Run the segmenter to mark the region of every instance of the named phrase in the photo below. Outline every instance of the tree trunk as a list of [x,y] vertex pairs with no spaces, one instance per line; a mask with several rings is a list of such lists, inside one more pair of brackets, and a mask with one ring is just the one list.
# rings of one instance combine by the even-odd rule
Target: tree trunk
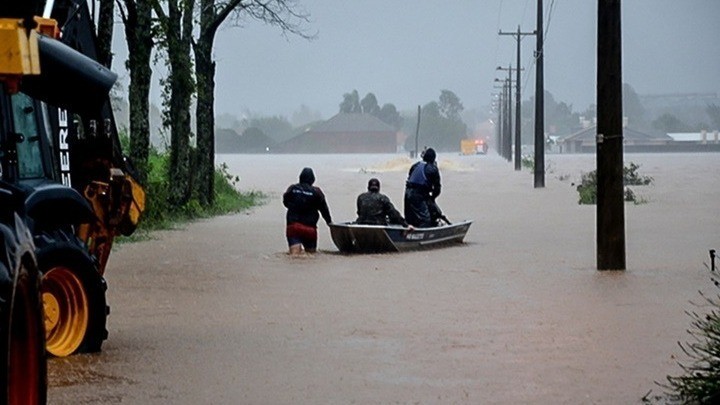
[[169,193],[169,201],[174,207],[179,207],[187,203],[191,196],[191,176],[190,141],[191,129],[190,114],[191,98],[193,90],[192,69],[192,64],[190,56],[190,37],[192,29],[192,0],[186,0],[181,11],[176,1],[168,1],[167,42],[167,50],[170,67],[169,85],[170,89],[170,98],[167,105],[171,139],[169,178],[172,183]]
[[198,158],[197,162],[198,184],[198,196],[202,205],[211,206],[214,202],[214,160],[215,156],[214,145],[214,87],[215,63],[212,59],[212,40],[201,37],[195,47],[195,54],[197,89],[196,122],[197,126],[197,140]]
[[150,142],[149,113],[149,96],[152,73],[150,61],[153,44],[151,25],[151,6],[149,0],[125,0],[127,15],[125,19],[125,31],[129,54],[127,65],[130,73],[129,94],[130,148],[130,158],[137,172],[137,180],[142,184],[146,184],[148,168],[148,161]]
[[[170,168],[170,178],[177,184],[171,191],[171,203],[182,205],[189,200],[192,181],[191,174],[197,174],[198,186],[197,195],[203,205],[212,205],[214,201],[214,87],[215,64],[211,57],[215,34],[221,23],[232,13],[250,9],[250,17],[278,26],[284,31],[301,34],[297,26],[282,17],[306,20],[305,16],[292,11],[291,1],[283,0],[260,1],[254,0],[244,4],[242,0],[230,0],[216,4],[216,0],[200,0],[200,25],[198,41],[194,45],[196,67],[195,72],[198,87],[196,116],[198,132],[197,145],[197,165],[194,170],[189,170],[191,165],[189,147],[190,126],[189,111],[191,94],[194,90],[192,80],[192,65],[189,54],[192,31],[192,14],[195,0],[167,0],[168,17],[164,17],[164,10],[157,1],[154,5],[156,13],[164,23],[164,33],[166,37],[171,74],[169,78],[170,94],[166,104],[169,108],[166,122],[170,125],[172,146]],[[182,1],[181,10],[178,1]]]
[[194,45],[195,63],[195,74],[197,82],[197,98],[196,113],[197,135],[197,150],[198,196],[203,206],[212,206],[215,200],[214,179],[214,160],[215,156],[214,145],[214,94],[215,84],[214,80],[216,65],[212,58],[212,50],[217,24],[217,17],[214,10],[214,0],[201,0],[200,33],[197,41]]
[[112,45],[113,28],[114,22],[114,0],[99,0],[99,9],[97,35],[98,43],[98,62],[107,67],[107,68],[111,68],[112,60],[112,53],[111,49]]

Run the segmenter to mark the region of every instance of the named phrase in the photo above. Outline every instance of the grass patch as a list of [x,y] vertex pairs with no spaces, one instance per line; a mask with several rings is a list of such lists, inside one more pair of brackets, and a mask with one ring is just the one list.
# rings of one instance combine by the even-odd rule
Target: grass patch
[[161,153],[156,150],[151,150],[148,162],[148,170],[147,183],[145,187],[146,197],[146,207],[138,227],[134,234],[128,237],[118,237],[117,242],[128,242],[148,239],[150,232],[157,230],[176,229],[180,226],[194,220],[240,212],[265,203],[266,195],[258,191],[241,192],[237,189],[238,177],[231,175],[228,171],[228,166],[224,163],[215,169],[214,183],[215,191],[215,200],[213,206],[203,207],[197,198],[193,197],[189,202],[182,206],[172,206],[168,201],[170,182],[168,178],[169,153]]

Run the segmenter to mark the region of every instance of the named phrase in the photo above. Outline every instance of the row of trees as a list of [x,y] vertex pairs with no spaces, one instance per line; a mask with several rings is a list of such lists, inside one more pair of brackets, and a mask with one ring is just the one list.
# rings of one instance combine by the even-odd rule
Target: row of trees
[[[466,138],[468,130],[460,115],[464,109],[461,100],[451,90],[442,90],[438,101],[432,101],[422,106],[420,114],[420,125],[417,133],[418,143],[418,149],[428,146],[440,150],[458,151],[462,139]],[[415,138],[417,129],[417,115],[412,116],[405,120],[404,132],[409,135],[405,143],[405,150],[415,150]]]
[[358,90],[353,90],[352,92],[343,94],[343,100],[340,104],[339,113],[362,113],[369,114],[376,117],[387,124],[398,130],[402,127],[403,121],[394,104],[387,103],[380,107],[377,98],[373,93],[369,93],[360,101]]
[[678,115],[668,112],[664,113],[651,122],[652,127],[657,130],[665,133],[678,132],[698,132],[704,130],[713,130],[720,129],[720,106],[711,103],[704,108],[706,114],[709,119],[709,123],[703,122],[698,122],[694,124],[691,124],[677,116]]
[[[170,203],[177,207],[183,206],[195,196],[204,207],[214,203],[214,129],[215,62],[212,53],[217,30],[225,23],[235,24],[250,19],[276,26],[285,33],[310,38],[303,28],[309,16],[298,10],[294,0],[99,0],[98,36],[101,62],[110,67],[111,57],[112,29],[116,4],[124,26],[129,58],[125,63],[129,73],[130,156],[137,169],[140,182],[145,183],[147,173],[150,142],[149,113],[149,94],[153,71],[151,63],[154,52],[166,60],[169,71],[168,76],[162,79],[163,91],[164,123],[170,133],[170,160],[168,178],[172,179],[174,185],[170,192]],[[191,147],[191,102],[196,95],[196,148]]]
[[[458,150],[461,140],[465,138],[467,133],[467,126],[463,121],[460,115],[464,108],[458,96],[450,90],[442,90],[438,100],[427,103],[421,108],[421,123],[418,134],[418,141],[423,145],[430,146],[443,150]],[[417,129],[417,115],[413,114],[403,117],[392,103],[388,103],[380,107],[376,97],[373,93],[369,93],[360,100],[358,90],[343,94],[343,100],[339,106],[339,113],[363,113],[372,115],[398,130],[403,130],[408,136],[405,146],[406,150],[415,150],[415,137]]]
[[[714,104],[694,108],[687,106],[681,109],[676,108],[673,112],[648,108],[630,84],[624,83],[623,88],[623,112],[628,121],[628,126],[636,130],[651,133],[663,134],[673,132],[696,132],[704,129],[709,130],[720,128],[720,107]],[[557,101],[549,91],[544,92],[546,130],[551,134],[563,136],[571,134],[581,129],[581,118],[591,120],[596,117],[596,106],[592,105],[584,111],[579,112],[573,111],[573,105],[561,101]],[[522,102],[522,143],[532,144],[534,131],[534,97]],[[684,117],[677,116],[684,111]]]

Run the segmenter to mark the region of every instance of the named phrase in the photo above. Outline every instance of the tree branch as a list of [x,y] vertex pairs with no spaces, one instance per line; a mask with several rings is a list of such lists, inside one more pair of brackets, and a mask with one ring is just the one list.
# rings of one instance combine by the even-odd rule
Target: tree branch
[[167,23],[168,18],[159,1],[157,0],[151,0],[152,7],[161,23],[161,24],[166,25]]
[[[123,9],[123,4],[121,0],[116,0],[116,4],[117,4],[121,19],[124,25],[127,23],[127,17],[124,8]],[[126,4],[129,0],[125,0]]]
[[232,0],[220,8],[219,12],[216,12],[213,10],[215,17],[207,29],[207,31],[212,31],[212,33],[217,30],[222,23],[229,17],[229,15],[239,7],[242,11],[243,10],[250,6],[247,4],[242,4],[244,0]]

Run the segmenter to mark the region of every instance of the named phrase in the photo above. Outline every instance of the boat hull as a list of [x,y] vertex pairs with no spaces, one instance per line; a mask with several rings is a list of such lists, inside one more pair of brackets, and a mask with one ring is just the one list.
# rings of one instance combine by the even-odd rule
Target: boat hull
[[412,231],[400,226],[363,225],[351,223],[336,223],[330,224],[331,237],[339,250],[345,253],[364,253],[391,252],[415,250],[455,243],[461,243],[473,221],[464,221],[450,225],[428,228],[416,228]]

